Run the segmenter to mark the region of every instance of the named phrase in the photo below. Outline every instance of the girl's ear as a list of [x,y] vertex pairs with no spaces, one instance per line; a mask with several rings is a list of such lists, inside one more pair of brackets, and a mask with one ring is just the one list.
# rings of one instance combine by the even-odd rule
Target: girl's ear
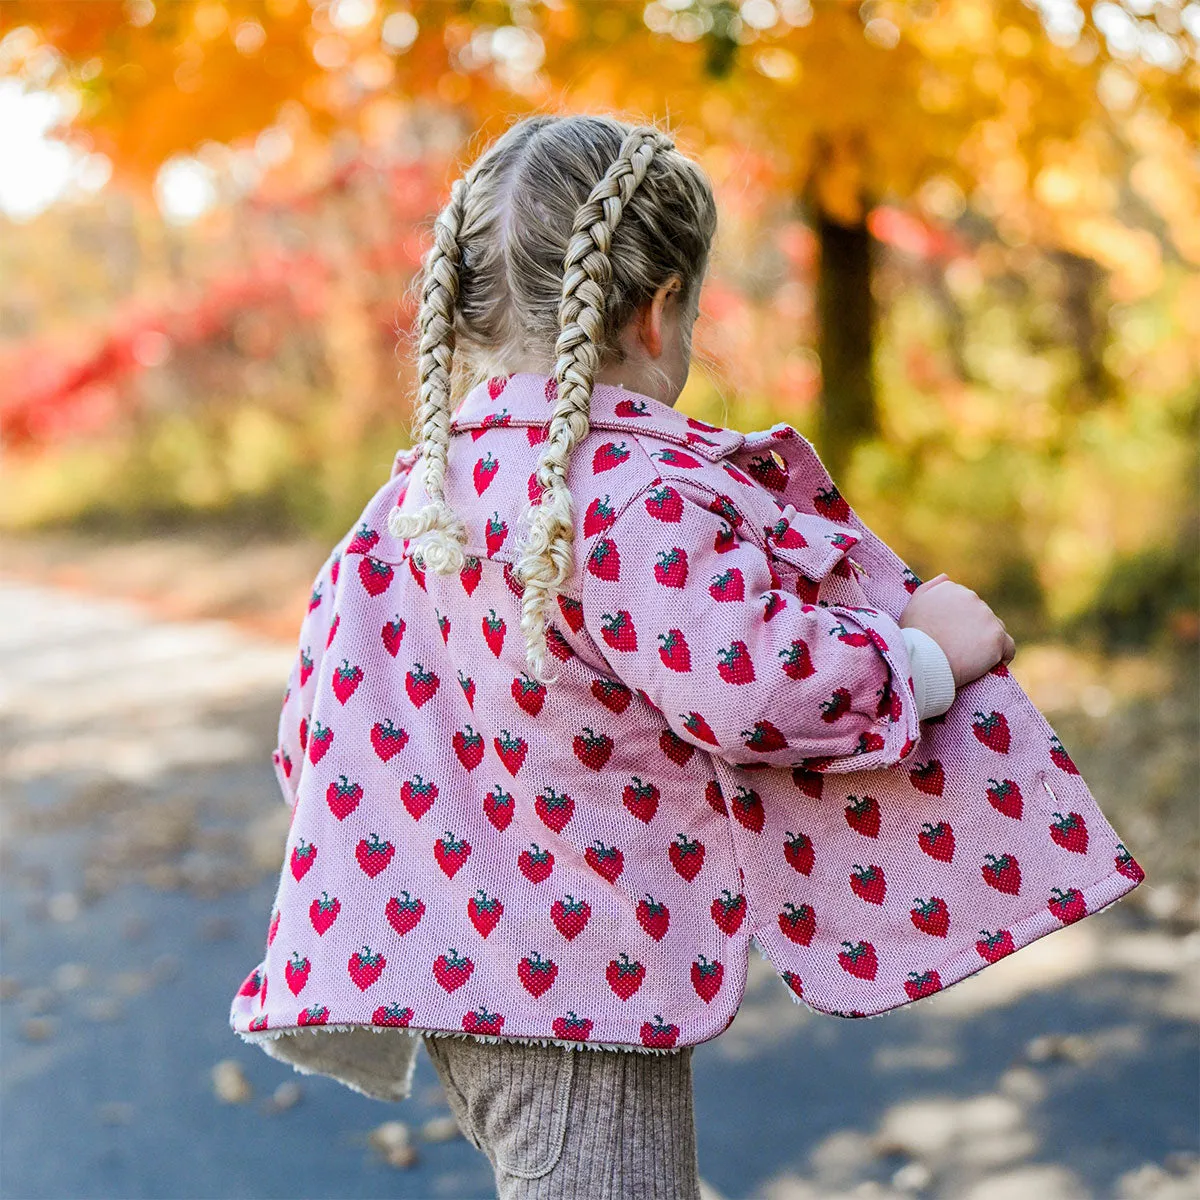
[[672,275],[636,313],[634,319],[636,337],[650,357],[656,359],[662,356],[664,340],[664,325],[667,320],[677,319],[677,301],[671,299],[681,291],[682,283],[678,276]]

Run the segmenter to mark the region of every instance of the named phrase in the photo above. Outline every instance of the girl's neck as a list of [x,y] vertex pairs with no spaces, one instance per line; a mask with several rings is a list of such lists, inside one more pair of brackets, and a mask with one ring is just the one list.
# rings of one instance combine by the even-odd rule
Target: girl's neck
[[[636,361],[628,360],[624,363],[603,367],[595,374],[594,383],[618,387],[641,395],[650,397],[670,407],[674,407],[681,393],[669,380],[664,382],[659,374],[646,369]],[[554,364],[525,359],[509,366],[502,374],[528,373],[554,375]]]

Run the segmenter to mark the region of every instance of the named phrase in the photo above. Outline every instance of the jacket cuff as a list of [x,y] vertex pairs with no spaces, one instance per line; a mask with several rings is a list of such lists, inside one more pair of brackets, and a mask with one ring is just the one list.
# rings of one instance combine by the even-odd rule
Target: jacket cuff
[[902,629],[910,658],[914,691],[920,720],[945,713],[952,705],[956,692],[952,669],[944,652],[936,640],[922,630],[910,626]]

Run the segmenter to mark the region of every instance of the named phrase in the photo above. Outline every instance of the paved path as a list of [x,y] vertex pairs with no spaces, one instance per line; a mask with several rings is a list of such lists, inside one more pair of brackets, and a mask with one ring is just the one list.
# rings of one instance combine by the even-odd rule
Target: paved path
[[[414,1100],[386,1106],[320,1078],[301,1076],[234,1037],[226,1025],[230,995],[259,951],[287,829],[268,755],[292,649],[215,622],[167,622],[122,604],[0,580],[0,1104],[0,1194],[4,1197],[482,1197],[490,1195],[485,1161],[461,1139],[416,1143],[418,1162],[404,1171],[385,1163],[369,1139],[383,1121],[404,1120],[414,1131],[447,1113],[430,1065],[421,1057]],[[808,1012],[755,958],[743,1008],[729,1032],[696,1052],[700,1160],[712,1197],[788,1200],[915,1196],[946,1200],[1075,1200],[1085,1196],[1193,1200],[1200,1194],[1196,1123],[1200,1109],[1200,933],[1158,926],[1134,907],[1119,904],[1098,917],[1065,929],[931,999],[870,1021],[848,1021]]]

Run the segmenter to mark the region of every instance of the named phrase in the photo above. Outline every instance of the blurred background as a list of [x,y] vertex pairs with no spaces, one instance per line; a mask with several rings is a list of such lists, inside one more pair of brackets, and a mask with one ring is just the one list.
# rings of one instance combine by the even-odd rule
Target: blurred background
[[808,436],[859,516],[924,578],[943,570],[987,599],[1018,642],[1011,670],[1049,719],[1147,878],[1123,903],[884,1021],[843,1022],[794,1005],[766,965],[753,961],[745,1005],[729,1032],[696,1053],[701,1168],[711,1197],[1193,1198],[1200,1192],[1200,4],[1192,0],[637,0],[412,0],[0,1],[0,933],[0,1195],[30,1196],[487,1196],[487,1163],[454,1133],[429,1063],[421,1060],[415,1099],[388,1107],[275,1062],[228,1031],[230,998],[259,955],[288,825],[269,762],[279,703],[313,575],[411,438],[416,270],[453,179],[512,119],[532,111],[597,111],[663,122],[713,179],[721,222],[681,410],[748,431],[786,420]]

